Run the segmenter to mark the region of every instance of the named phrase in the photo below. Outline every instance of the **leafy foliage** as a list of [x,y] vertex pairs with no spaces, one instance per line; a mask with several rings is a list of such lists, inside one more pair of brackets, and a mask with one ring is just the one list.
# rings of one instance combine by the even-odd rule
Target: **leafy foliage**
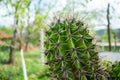
[[106,69],[109,73],[111,78],[112,77],[116,78],[120,77],[120,62],[115,62],[105,61],[107,62],[103,64],[105,65],[107,69]]

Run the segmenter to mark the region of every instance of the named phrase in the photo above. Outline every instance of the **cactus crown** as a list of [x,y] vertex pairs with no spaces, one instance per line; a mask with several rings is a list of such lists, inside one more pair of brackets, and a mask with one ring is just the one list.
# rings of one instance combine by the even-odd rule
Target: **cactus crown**
[[85,25],[86,24],[81,21],[74,18],[71,19],[60,20],[59,18],[56,22],[55,22],[50,25],[50,29],[47,31],[46,32],[46,37],[45,46],[46,50],[45,53],[47,57],[47,62],[46,64],[50,66],[50,71],[53,77],[59,80],[97,80],[97,77],[103,78],[101,77],[104,75],[102,70],[100,67],[98,58],[97,53],[95,50],[95,46],[92,42],[93,38],[89,33],[89,32],[85,26]]

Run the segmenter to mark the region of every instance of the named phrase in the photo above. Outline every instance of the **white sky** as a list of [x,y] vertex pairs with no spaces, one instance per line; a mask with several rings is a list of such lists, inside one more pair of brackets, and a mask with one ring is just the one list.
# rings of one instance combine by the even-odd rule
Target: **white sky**
[[[110,14],[112,17],[111,21],[110,19],[111,24],[111,28],[114,29],[120,28],[120,23],[119,25],[120,21],[120,18],[117,17],[120,17],[120,9],[119,11],[120,7],[120,4],[118,5],[114,3],[117,2],[115,3],[120,2],[120,0],[93,0],[93,1],[89,3],[87,7],[88,7],[88,11],[91,11],[96,9],[100,9],[104,10],[102,9],[106,10],[108,2],[109,3],[113,6],[112,7],[116,8],[115,9],[114,12],[111,13],[110,11],[110,13]],[[107,25],[107,23],[106,19],[103,19],[101,23],[101,21],[95,21],[96,24],[103,24]],[[100,29],[104,29],[107,27],[105,26],[96,26],[95,28],[96,30]],[[112,11],[111,8],[110,9],[111,12]],[[105,16],[106,18],[106,13]]]
[[[115,25],[110,26],[113,28],[119,28],[120,26],[119,22],[120,24],[120,20],[118,19],[117,19],[120,14],[120,10],[118,9],[120,9],[120,5],[115,5],[114,3],[115,1],[119,1],[120,3],[120,0],[92,0],[92,1],[88,3],[87,7],[87,11],[91,11],[97,9],[104,9],[105,8],[105,4],[106,6],[108,2],[112,4],[116,9],[115,13],[113,14],[115,17],[116,18],[111,21],[114,22],[116,25],[117,23],[117,26]],[[9,26],[10,25],[13,23],[13,19],[10,17],[2,17],[1,15],[2,15],[6,14],[6,10],[2,7],[0,7],[0,24],[1,25]],[[52,16],[52,14],[54,11],[58,11],[63,9],[63,6],[64,8],[67,2],[68,1],[70,0],[58,0],[55,2],[57,2],[55,7],[54,7],[50,13]],[[95,29],[99,29],[106,28],[106,26],[96,26]],[[44,0],[45,2],[49,1],[49,2],[52,0],[48,1],[50,0]],[[99,22],[95,22],[96,24],[98,23],[101,24]],[[102,21],[105,22],[106,25],[106,21]],[[55,0],[52,1],[54,2]],[[95,21],[94,19],[93,21]]]

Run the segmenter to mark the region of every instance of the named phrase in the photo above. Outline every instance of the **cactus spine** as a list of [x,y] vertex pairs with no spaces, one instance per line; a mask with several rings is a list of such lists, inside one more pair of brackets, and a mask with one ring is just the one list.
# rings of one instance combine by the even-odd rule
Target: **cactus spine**
[[104,75],[103,71],[100,66],[98,58],[97,53],[95,50],[95,45],[92,43],[93,37],[89,35],[89,33],[83,22],[74,18],[70,19],[61,20],[59,19],[55,22],[50,25],[50,29],[47,31],[46,32],[46,36],[45,47],[46,49],[45,54],[47,57],[47,62],[46,64],[50,66],[50,71],[52,76],[58,80],[99,80],[99,79],[101,80]]

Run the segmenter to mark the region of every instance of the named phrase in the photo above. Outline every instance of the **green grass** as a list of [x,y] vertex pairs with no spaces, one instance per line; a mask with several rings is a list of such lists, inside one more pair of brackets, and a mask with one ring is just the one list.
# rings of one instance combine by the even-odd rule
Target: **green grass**
[[[34,49],[36,50],[28,51],[24,51],[24,54],[26,66],[27,70],[28,80],[49,80],[48,76],[49,76],[47,69],[48,69],[47,66],[42,66],[40,62],[40,50],[38,49]],[[14,52],[14,56],[15,60],[14,64],[4,64],[0,63],[0,80],[24,80],[22,68],[20,53],[21,52],[17,50]],[[7,60],[8,58],[8,51],[6,50],[2,51],[0,51],[0,61],[3,60]]]

